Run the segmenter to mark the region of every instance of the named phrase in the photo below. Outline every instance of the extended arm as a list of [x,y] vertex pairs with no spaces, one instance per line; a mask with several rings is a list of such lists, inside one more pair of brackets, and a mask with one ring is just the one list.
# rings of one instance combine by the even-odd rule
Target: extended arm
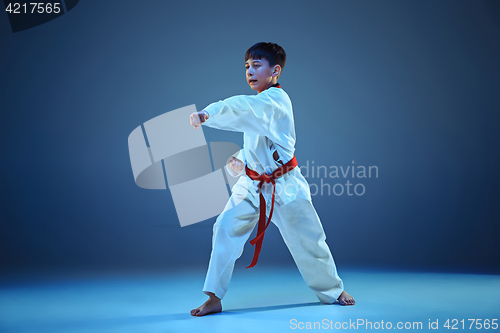
[[279,110],[279,105],[266,93],[261,93],[255,96],[240,95],[231,97],[222,101],[211,104],[204,109],[208,113],[209,118],[204,124],[207,126],[219,129],[253,133],[264,136],[268,134],[270,128],[274,118]]

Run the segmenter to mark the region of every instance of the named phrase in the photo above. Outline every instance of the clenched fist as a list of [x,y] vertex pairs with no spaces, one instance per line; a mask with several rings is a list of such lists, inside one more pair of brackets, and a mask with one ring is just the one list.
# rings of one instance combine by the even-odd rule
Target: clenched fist
[[209,115],[207,111],[203,110],[199,112],[195,112],[190,115],[190,124],[196,129],[201,126],[201,124],[205,122],[209,117]]
[[237,173],[239,174],[243,169],[244,167],[244,163],[240,160],[232,156],[231,156],[229,160],[229,167]]

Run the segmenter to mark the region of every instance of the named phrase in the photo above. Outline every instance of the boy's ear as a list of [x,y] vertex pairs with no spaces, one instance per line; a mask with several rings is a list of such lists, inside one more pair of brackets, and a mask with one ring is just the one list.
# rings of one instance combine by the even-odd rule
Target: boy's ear
[[278,76],[279,77],[281,73],[281,67],[278,63],[276,66],[275,64],[272,75],[274,76]]

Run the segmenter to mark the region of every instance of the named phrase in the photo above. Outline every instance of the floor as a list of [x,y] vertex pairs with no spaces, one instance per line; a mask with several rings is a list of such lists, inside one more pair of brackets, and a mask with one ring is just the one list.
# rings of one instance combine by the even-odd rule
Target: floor
[[258,267],[251,269],[235,270],[229,291],[224,299],[222,313],[198,318],[189,316],[189,311],[205,302],[205,296],[201,291],[205,272],[201,270],[156,273],[84,274],[65,276],[60,274],[12,275],[0,278],[0,332],[239,332],[251,332],[255,333],[274,332],[347,330],[376,331],[383,329],[431,331],[448,331],[453,328],[471,331],[483,330],[500,332],[500,275],[451,274],[384,271],[348,270],[339,272],[346,285],[346,290],[356,298],[356,306],[322,305],[307,287],[295,268]]

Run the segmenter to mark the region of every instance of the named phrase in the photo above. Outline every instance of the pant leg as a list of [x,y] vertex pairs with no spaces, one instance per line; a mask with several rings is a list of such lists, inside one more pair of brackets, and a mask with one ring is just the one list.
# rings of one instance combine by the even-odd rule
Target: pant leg
[[225,296],[233,271],[235,262],[242,254],[244,246],[256,224],[258,222],[259,212],[258,208],[253,204],[249,197],[241,199],[241,196],[236,205],[232,207],[232,200],[229,201],[224,212],[219,215],[213,228],[212,252],[203,290],[205,293],[211,292],[221,299]]
[[343,282],[338,275],[334,261],[328,246],[325,241],[326,237],[319,218],[311,201],[297,196],[297,199],[286,205],[275,207],[275,211],[273,215],[273,221],[278,227],[283,238],[293,257],[302,276],[310,288],[314,291],[321,302],[330,304],[336,301],[344,289]]

